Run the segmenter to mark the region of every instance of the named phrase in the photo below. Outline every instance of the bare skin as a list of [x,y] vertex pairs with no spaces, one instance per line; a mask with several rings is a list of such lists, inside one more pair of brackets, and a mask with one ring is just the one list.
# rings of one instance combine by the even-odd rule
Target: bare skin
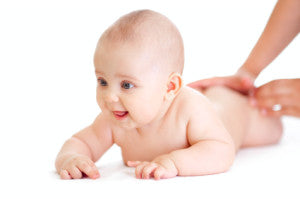
[[[136,177],[146,179],[150,178],[163,179],[178,176],[189,176],[215,174],[227,171],[233,163],[236,153],[240,147],[264,145],[276,143],[279,139],[282,131],[280,120],[272,118],[261,118],[246,102],[246,98],[235,92],[226,88],[218,87],[208,89],[203,93],[182,85],[181,68],[176,64],[181,61],[176,56],[183,56],[182,51],[173,48],[181,48],[179,34],[169,21],[160,16],[150,20],[144,32],[140,33],[144,37],[130,37],[138,40],[123,40],[117,35],[100,39],[94,55],[95,74],[98,81],[97,90],[97,102],[102,111],[91,125],[76,134],[66,141],[56,159],[56,169],[62,179],[80,179],[84,174],[93,179],[97,179],[100,175],[95,163],[114,143],[121,147],[124,164],[135,168]],[[139,38],[145,38],[145,34],[162,20],[166,20],[155,30],[165,29],[159,36],[155,37],[157,31],[147,36],[147,41]],[[270,138],[269,132],[278,134],[277,139]],[[165,33],[167,38],[157,43],[153,42],[162,38]],[[147,16],[159,14],[146,11]],[[135,15],[133,22],[139,21]],[[136,30],[143,30],[143,27],[139,26]],[[171,42],[160,45],[165,41]],[[176,40],[179,44],[173,45]],[[177,59],[172,61],[172,56]]]
[[233,138],[235,143],[236,149],[247,147],[252,147],[273,144],[277,143],[280,139],[282,135],[282,124],[280,118],[272,116],[265,116],[261,115],[259,110],[248,103],[248,98],[240,93],[228,88],[224,87],[210,87],[204,91],[204,93],[216,107],[218,114],[222,119],[224,125]]
[[[254,107],[258,107],[263,115],[274,116],[281,117],[279,116],[287,115],[296,117],[300,117],[300,79],[277,79],[279,80],[274,80],[263,85],[255,89],[254,88],[253,96],[250,101]],[[281,104],[281,109],[273,112],[273,106],[277,104]]]
[[97,100],[102,112],[90,126],[75,135],[65,143],[57,157],[56,168],[62,179],[81,178],[83,173],[92,178],[96,178],[100,175],[91,161],[96,162],[110,146],[115,143],[121,147],[124,162],[130,166],[135,166],[137,177],[149,178],[150,176],[158,179],[174,177],[178,175],[203,175],[223,172],[229,169],[235,155],[235,147],[231,137],[220,120],[210,102],[201,94],[190,88],[182,87],[180,74],[159,71],[156,67],[162,67],[147,61],[151,54],[156,55],[155,49],[141,47],[126,43],[112,45],[105,41],[95,52],[95,70],[98,81]]
[[[298,34],[300,30],[300,11],[299,13],[300,4],[300,0],[278,0],[278,1],[262,34],[245,62],[235,75],[224,77],[216,77],[197,81],[190,84],[191,87],[195,88],[202,89],[215,85],[223,85],[250,96],[252,105],[260,109],[260,111],[263,115],[278,116],[288,115],[293,116],[300,117],[300,104],[299,106],[300,96],[299,91],[300,79],[284,79],[272,81],[258,88],[254,88],[253,83],[262,70],[268,66]],[[281,110],[273,111],[272,107],[277,104],[281,104]]]
[[[282,131],[280,120],[273,118],[261,117],[258,112],[247,104],[247,98],[234,91],[220,87],[210,88],[205,93],[208,98],[212,101],[212,104],[202,95],[184,87],[173,102],[161,123],[155,128],[150,128],[145,131],[140,131],[137,129],[126,130],[112,124],[111,120],[101,113],[92,125],[83,130],[77,134],[66,143],[58,157],[57,164],[57,169],[62,179],[81,178],[84,172],[89,177],[94,179],[100,176],[93,162],[97,161],[108,148],[114,143],[121,147],[124,163],[130,166],[136,167],[136,177],[146,179],[153,177],[157,179],[169,178],[179,175],[185,176],[194,175],[203,175],[223,172],[229,169],[235,154],[239,148],[264,145],[277,143],[281,137]],[[71,147],[77,149],[77,153],[86,152],[82,154],[70,154],[66,150]],[[193,118],[189,117],[194,114],[197,115]],[[193,121],[195,126],[190,126]],[[210,115],[212,120],[207,119]]]

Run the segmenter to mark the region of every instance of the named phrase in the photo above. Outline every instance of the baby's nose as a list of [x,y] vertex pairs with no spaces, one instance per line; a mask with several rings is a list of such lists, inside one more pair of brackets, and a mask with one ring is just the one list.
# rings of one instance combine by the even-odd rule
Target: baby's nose
[[107,102],[118,102],[119,100],[119,99],[118,95],[114,92],[107,92],[106,97],[105,98]]

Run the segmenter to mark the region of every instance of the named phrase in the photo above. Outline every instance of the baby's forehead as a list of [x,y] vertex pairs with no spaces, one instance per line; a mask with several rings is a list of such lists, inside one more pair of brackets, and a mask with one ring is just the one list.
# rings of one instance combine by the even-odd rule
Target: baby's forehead
[[146,44],[139,45],[135,43],[129,42],[114,42],[106,41],[95,53],[94,62],[96,70],[98,69],[105,70],[111,70],[116,72],[114,73],[131,74],[139,75],[141,76],[161,73],[166,70],[168,66],[160,56],[161,52],[156,47]]

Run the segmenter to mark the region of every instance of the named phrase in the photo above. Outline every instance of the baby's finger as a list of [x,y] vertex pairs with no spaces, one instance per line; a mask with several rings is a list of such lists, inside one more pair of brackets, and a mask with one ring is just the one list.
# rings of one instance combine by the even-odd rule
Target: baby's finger
[[63,179],[67,180],[72,179],[67,170],[62,170],[61,169],[60,174],[61,179]]
[[152,174],[154,170],[158,167],[158,165],[154,163],[152,163],[148,164],[148,165],[144,167],[142,174],[142,178],[145,179],[149,179],[151,174]]
[[157,168],[154,172],[154,178],[155,180],[159,180],[163,178],[164,173],[166,172],[165,168],[164,168],[160,166],[161,167],[157,167]]
[[76,167],[74,166],[70,168],[69,171],[70,174],[73,179],[78,179],[82,178],[82,172]]
[[155,180],[164,179],[171,178],[177,176],[178,172],[174,170],[170,169],[167,169],[163,167],[159,167],[155,170],[154,175]]
[[130,167],[134,167],[138,166],[141,162],[139,161],[127,161],[127,165]]
[[92,179],[96,179],[96,178],[100,177],[100,176],[99,172],[97,168],[93,162],[89,163],[85,162],[80,162],[77,167],[78,167],[81,172],[85,173],[88,177]]
[[140,163],[137,167],[136,165],[135,175],[136,173],[136,178],[137,178],[141,179],[142,177],[142,173],[145,166],[149,164],[149,162],[144,162]]

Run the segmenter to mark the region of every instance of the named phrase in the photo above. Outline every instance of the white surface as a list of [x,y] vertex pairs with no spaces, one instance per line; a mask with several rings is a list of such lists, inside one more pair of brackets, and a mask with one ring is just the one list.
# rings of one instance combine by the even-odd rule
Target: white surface
[[[232,169],[225,174],[197,177],[181,177],[156,182],[152,180],[135,180],[133,169],[124,167],[121,163],[120,150],[114,146],[98,163],[102,178],[95,180],[60,181],[54,170],[55,157],[64,141],[74,133],[91,123],[99,111],[95,99],[95,86],[96,82],[93,72],[93,52],[97,41],[101,33],[120,16],[132,10],[147,8],[161,12],[171,19],[178,27],[182,34],[185,43],[186,63],[184,74],[185,82],[213,76],[233,74],[243,62],[260,35],[274,5],[275,1],[250,0],[246,1],[231,0],[197,1],[173,1],[169,0],[159,1],[80,1],[0,1],[0,93],[0,146],[1,160],[0,167],[2,174],[0,178],[1,186],[0,198],[18,198],[22,197],[41,198],[78,198],[123,196],[135,198],[188,197],[201,198],[300,198],[298,189],[300,176],[300,119],[284,118],[285,132],[281,143],[274,146],[242,150],[238,155]],[[299,64],[300,41],[298,36],[295,40],[262,74],[257,81],[257,85],[276,78],[288,78],[299,77]]]

